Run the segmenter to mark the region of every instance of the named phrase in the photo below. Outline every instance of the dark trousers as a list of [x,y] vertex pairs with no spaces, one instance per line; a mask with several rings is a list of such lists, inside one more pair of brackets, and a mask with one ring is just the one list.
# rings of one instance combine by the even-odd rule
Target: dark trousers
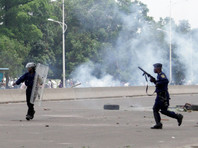
[[34,104],[30,103],[31,94],[32,90],[31,88],[27,88],[26,91],[26,100],[28,108],[27,115],[29,115],[33,116],[35,112],[34,109]]
[[168,110],[169,102],[169,97],[165,95],[165,96],[162,97],[160,94],[157,94],[157,95],[154,106],[153,107],[153,112],[156,124],[160,124],[161,122],[161,118],[159,112],[159,111],[163,114],[172,118],[178,119],[178,115],[175,112],[171,111]]

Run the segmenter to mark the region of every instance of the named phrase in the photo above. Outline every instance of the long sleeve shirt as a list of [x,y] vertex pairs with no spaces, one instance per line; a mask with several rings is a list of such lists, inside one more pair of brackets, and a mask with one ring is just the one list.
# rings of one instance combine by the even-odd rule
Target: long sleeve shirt
[[168,85],[169,81],[166,76],[163,72],[159,73],[158,72],[156,83],[156,88],[155,92],[158,93],[159,92],[168,91]]
[[32,88],[34,83],[34,79],[35,73],[30,73],[28,72],[26,73],[19,78],[16,82],[17,86],[18,85],[21,83],[25,82],[25,84],[28,88]]

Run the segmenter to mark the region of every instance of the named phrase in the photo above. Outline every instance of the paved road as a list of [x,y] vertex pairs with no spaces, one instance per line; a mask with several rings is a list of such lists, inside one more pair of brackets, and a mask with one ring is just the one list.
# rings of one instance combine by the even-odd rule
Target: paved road
[[[135,97],[131,98],[117,98],[95,99],[57,101],[43,102],[41,106],[35,105],[36,111],[35,119],[31,121],[26,121],[24,117],[26,113],[26,103],[20,103],[0,104],[0,147],[3,148],[192,148],[198,146],[198,135],[197,137],[198,129],[198,112],[181,112],[184,116],[184,121],[181,127],[177,127],[177,121],[162,115],[162,119],[164,126],[164,130],[151,130],[150,128],[154,123],[152,112],[152,108],[154,97]],[[198,104],[198,95],[192,95],[172,96],[171,105],[172,106],[188,103]],[[120,104],[120,110],[115,111],[103,110],[103,104]]]

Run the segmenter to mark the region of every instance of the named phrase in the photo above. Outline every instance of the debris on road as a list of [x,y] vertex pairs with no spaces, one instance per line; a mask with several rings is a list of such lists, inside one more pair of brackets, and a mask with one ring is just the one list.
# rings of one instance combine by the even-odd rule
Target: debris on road
[[51,109],[47,108],[42,109],[45,111],[49,111]]
[[198,105],[194,105],[189,103],[185,103],[185,105],[176,105],[176,107],[172,107],[168,108],[171,110],[175,110],[181,112],[185,112],[198,111]]
[[105,106],[104,104],[104,109],[107,110],[119,110],[119,105],[111,104],[106,104]]

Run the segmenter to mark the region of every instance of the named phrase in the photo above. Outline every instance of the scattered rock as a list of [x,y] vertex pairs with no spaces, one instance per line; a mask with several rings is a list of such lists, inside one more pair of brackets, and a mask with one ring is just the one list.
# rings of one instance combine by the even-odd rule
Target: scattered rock
[[51,109],[47,108],[44,108],[44,111],[49,111]]
[[173,136],[170,138],[175,139],[175,137]]

